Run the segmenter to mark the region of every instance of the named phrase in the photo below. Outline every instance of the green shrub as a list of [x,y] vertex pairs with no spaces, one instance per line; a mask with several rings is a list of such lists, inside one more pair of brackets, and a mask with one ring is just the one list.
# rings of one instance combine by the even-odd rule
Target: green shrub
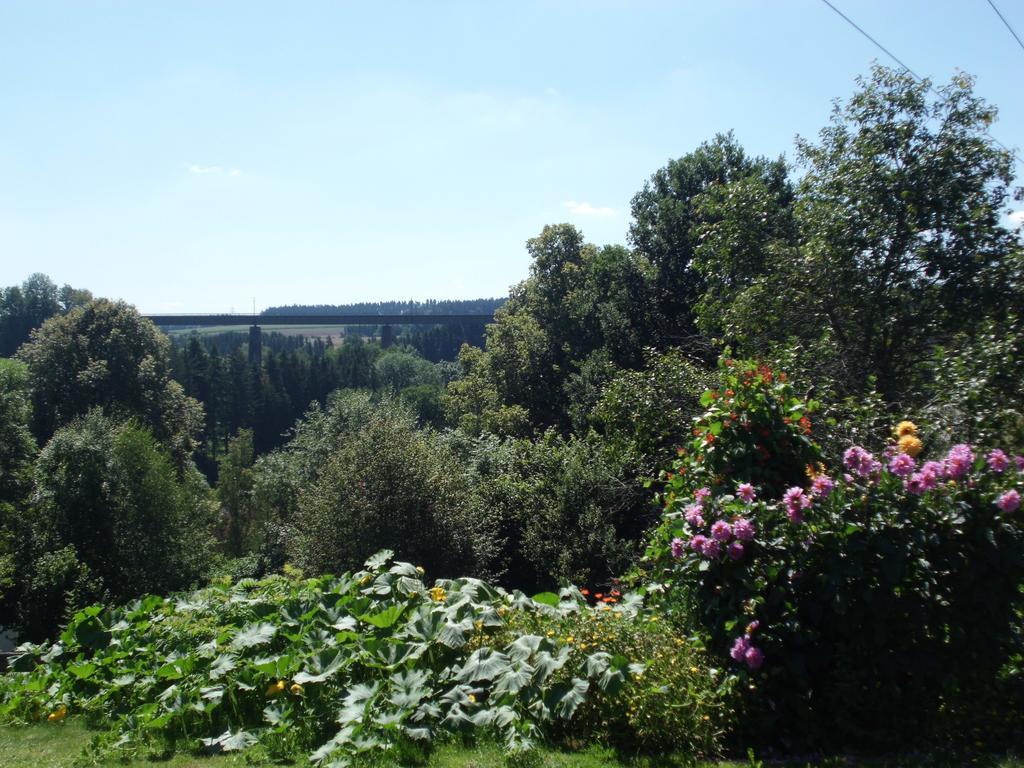
[[[23,646],[8,675],[0,676],[0,721],[58,720],[82,714],[110,732],[98,741],[126,754],[156,747],[228,752],[259,745],[263,754],[278,760],[297,758],[305,751],[316,764],[348,764],[352,759],[427,752],[438,738],[479,734],[498,738],[510,752],[522,753],[541,739],[576,730],[574,723],[590,696],[616,696],[640,670],[635,661],[596,647],[588,652],[558,636],[521,630],[539,613],[553,620],[590,611],[573,589],[532,600],[473,579],[440,580],[428,587],[420,570],[407,563],[388,563],[389,553],[380,553],[356,573],[306,580],[277,577],[224,584],[169,598],[151,596],[119,608],[90,607],[76,614],[55,644]],[[632,622],[637,613],[635,600],[616,609],[618,622]],[[629,650],[631,644],[609,642],[609,650]],[[685,700],[685,693],[675,691],[673,701]],[[611,697],[604,711],[616,712]]]
[[929,396],[921,411],[932,442],[946,447],[956,440],[963,440],[982,445],[999,446],[1008,451],[1024,454],[1024,318],[1011,316],[1001,322],[989,322],[976,335],[958,337],[947,348],[939,350],[932,364],[933,378],[926,390]]
[[[205,576],[212,552],[212,526],[214,511],[205,482],[193,467],[180,476],[167,452],[148,431],[133,422],[119,423],[95,410],[56,433],[38,457],[35,468],[34,506],[28,521],[28,541],[24,541],[26,565],[20,580],[25,584],[67,583],[64,574],[49,580],[44,573],[72,574],[81,566],[101,591],[88,594],[89,601],[103,595],[120,601],[152,591],[165,592],[194,584]],[[31,638],[51,630],[63,615],[51,612],[51,603],[32,597],[33,586],[20,599],[21,624]],[[58,560],[66,565],[56,569],[51,562],[58,552],[65,552]]]
[[644,370],[619,370],[604,388],[598,402],[590,414],[590,420],[608,442],[624,451],[633,452],[643,463],[643,468],[648,475],[653,475],[673,458],[678,447],[689,440],[691,420],[702,411],[699,397],[713,383],[714,375],[693,362],[679,349],[662,353],[647,349]]
[[598,600],[596,609],[576,611],[555,616],[524,612],[513,615],[505,632],[518,633],[530,632],[549,637],[571,648],[568,667],[574,669],[585,668],[588,657],[597,652],[607,653],[615,660],[643,660],[641,664],[619,690],[593,690],[561,737],[573,743],[601,742],[628,752],[663,753],[677,751],[691,757],[716,756],[734,725],[734,677],[708,663],[707,656],[669,622],[655,612],[635,616],[615,610],[599,610],[621,600],[621,594],[609,604]]
[[[744,736],[796,748],[896,748],[918,743],[932,735],[937,715],[977,681],[992,681],[1013,652],[1024,571],[1024,535],[1018,495],[1024,491],[1024,476],[1008,456],[978,453],[959,445],[941,462],[913,458],[922,448],[915,425],[903,423],[901,443],[892,443],[879,459],[857,446],[844,453],[844,466],[802,482],[790,453],[780,467],[757,473],[768,483],[740,486],[745,477],[697,488],[714,459],[698,447],[677,462],[665,486],[663,521],[647,550],[649,589],[677,619],[688,623],[710,652],[753,686]],[[726,456],[747,452],[746,431],[723,428],[708,445]],[[800,421],[780,425],[770,443],[781,446],[797,442]],[[774,411],[803,412],[780,390],[764,395],[775,400]],[[784,495],[773,482],[783,478],[796,478]],[[699,439],[708,433],[703,419]]]
[[351,570],[377,550],[392,546],[401,556],[443,575],[472,571],[472,543],[475,537],[475,525],[469,514],[468,487],[458,460],[433,433],[419,430],[411,413],[391,400],[365,411],[363,420],[352,425],[324,457],[315,478],[299,487],[294,515],[289,522],[287,550],[293,562],[311,574]]
[[486,577],[529,591],[552,588],[562,582],[588,584],[603,583],[627,570],[640,554],[643,534],[657,517],[647,492],[637,477],[640,471],[628,458],[593,434],[566,439],[549,430],[535,440],[482,437],[468,449],[473,491],[473,515],[488,533],[478,545],[477,566]]

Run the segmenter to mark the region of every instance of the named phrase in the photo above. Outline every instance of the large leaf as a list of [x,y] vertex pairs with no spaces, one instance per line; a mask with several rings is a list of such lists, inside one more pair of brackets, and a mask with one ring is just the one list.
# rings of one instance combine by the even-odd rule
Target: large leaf
[[486,647],[473,652],[456,674],[456,679],[462,682],[475,682],[483,680],[492,680],[503,674],[507,673],[510,668],[510,658],[506,655]]
[[229,729],[219,736],[211,738],[206,738],[202,739],[202,743],[207,746],[223,752],[238,751],[246,749],[252,746],[258,742],[258,737],[247,731],[242,730],[232,733]]
[[384,566],[387,562],[393,558],[394,552],[389,549],[384,549],[375,554],[365,561],[364,566],[369,570],[374,571]]
[[589,686],[589,682],[578,678],[573,678],[570,682],[557,684],[552,687],[545,697],[545,703],[552,712],[557,716],[564,719],[570,719],[580,704],[584,702]]
[[403,604],[396,603],[390,605],[383,610],[358,616],[360,620],[379,628],[388,628],[392,626],[397,622],[406,606]]
[[551,607],[557,607],[560,601],[559,597],[557,594],[550,592],[540,592],[542,593],[535,594],[532,599],[536,602]]
[[231,643],[232,648],[238,650],[260,646],[269,643],[275,635],[277,631],[277,627],[271,623],[261,622],[247,625],[235,635]]

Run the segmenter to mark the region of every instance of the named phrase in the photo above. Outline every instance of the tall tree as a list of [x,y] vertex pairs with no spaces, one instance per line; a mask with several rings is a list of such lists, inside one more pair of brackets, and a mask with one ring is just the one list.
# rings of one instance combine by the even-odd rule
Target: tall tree
[[726,185],[741,179],[757,178],[776,194],[784,194],[787,185],[784,161],[748,157],[730,132],[717,135],[712,141],[701,144],[697,149],[659,169],[632,200],[633,221],[629,233],[630,242],[652,265],[654,272],[650,301],[653,316],[655,345],[662,348],[692,341],[698,331],[695,314],[696,304],[706,289],[706,281],[694,264],[699,228],[706,221],[705,214],[697,204],[698,197],[714,185]]
[[181,386],[170,378],[169,339],[128,304],[100,299],[72,310],[67,315],[52,317],[33,333],[32,340],[19,350],[18,355],[27,365],[33,400],[34,433],[44,442],[60,427],[94,407],[139,418],[168,448],[182,467],[192,454],[203,419],[202,406],[184,393]]

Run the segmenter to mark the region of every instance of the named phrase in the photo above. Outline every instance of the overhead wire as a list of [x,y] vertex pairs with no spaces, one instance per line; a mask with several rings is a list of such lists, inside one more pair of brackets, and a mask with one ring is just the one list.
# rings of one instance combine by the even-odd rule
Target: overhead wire
[[[820,0],[828,7],[908,73],[918,82],[925,83],[933,94],[939,95],[932,85],[919,75],[887,48],[883,45],[838,8],[829,0]],[[986,129],[986,133],[992,140],[1012,157],[1016,163],[1024,165],[1016,151],[1008,147]],[[987,1],[1002,19],[1002,14],[996,9],[991,0]],[[1019,43],[1021,42],[1011,28],[1012,33]],[[1004,23],[1008,25],[1004,18]]]
[[994,3],[993,0],[987,0],[987,2],[1003,23],[1014,38],[1019,46],[1024,50],[1024,43],[1013,28]]

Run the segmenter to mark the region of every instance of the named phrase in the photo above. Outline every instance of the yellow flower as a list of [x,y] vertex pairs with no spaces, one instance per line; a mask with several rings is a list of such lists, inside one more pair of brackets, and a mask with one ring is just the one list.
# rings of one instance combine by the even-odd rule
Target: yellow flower
[[911,434],[906,434],[899,438],[898,445],[900,452],[915,458],[919,455],[923,448],[923,443],[919,438]]
[[468,697],[470,703],[476,703],[476,698],[474,694],[469,694]]
[[267,689],[266,693],[267,697],[273,697],[279,695],[285,690],[286,684],[284,680],[279,680],[275,683],[272,683]]
[[809,479],[814,480],[817,476],[825,473],[825,466],[820,461],[815,464],[809,463],[805,466],[805,473]]
[[299,695],[303,693],[303,689],[302,685],[297,683],[293,683],[289,690],[294,695]]
[[908,435],[911,436],[916,437],[918,433],[918,428],[912,421],[904,420],[897,424],[895,428],[895,432],[896,436],[901,438]]
[[58,722],[65,718],[68,712],[66,705],[62,704],[47,716],[47,720],[50,722]]
[[429,590],[429,595],[432,600],[436,602],[444,602],[446,599],[446,592],[444,588],[439,586],[435,586]]

